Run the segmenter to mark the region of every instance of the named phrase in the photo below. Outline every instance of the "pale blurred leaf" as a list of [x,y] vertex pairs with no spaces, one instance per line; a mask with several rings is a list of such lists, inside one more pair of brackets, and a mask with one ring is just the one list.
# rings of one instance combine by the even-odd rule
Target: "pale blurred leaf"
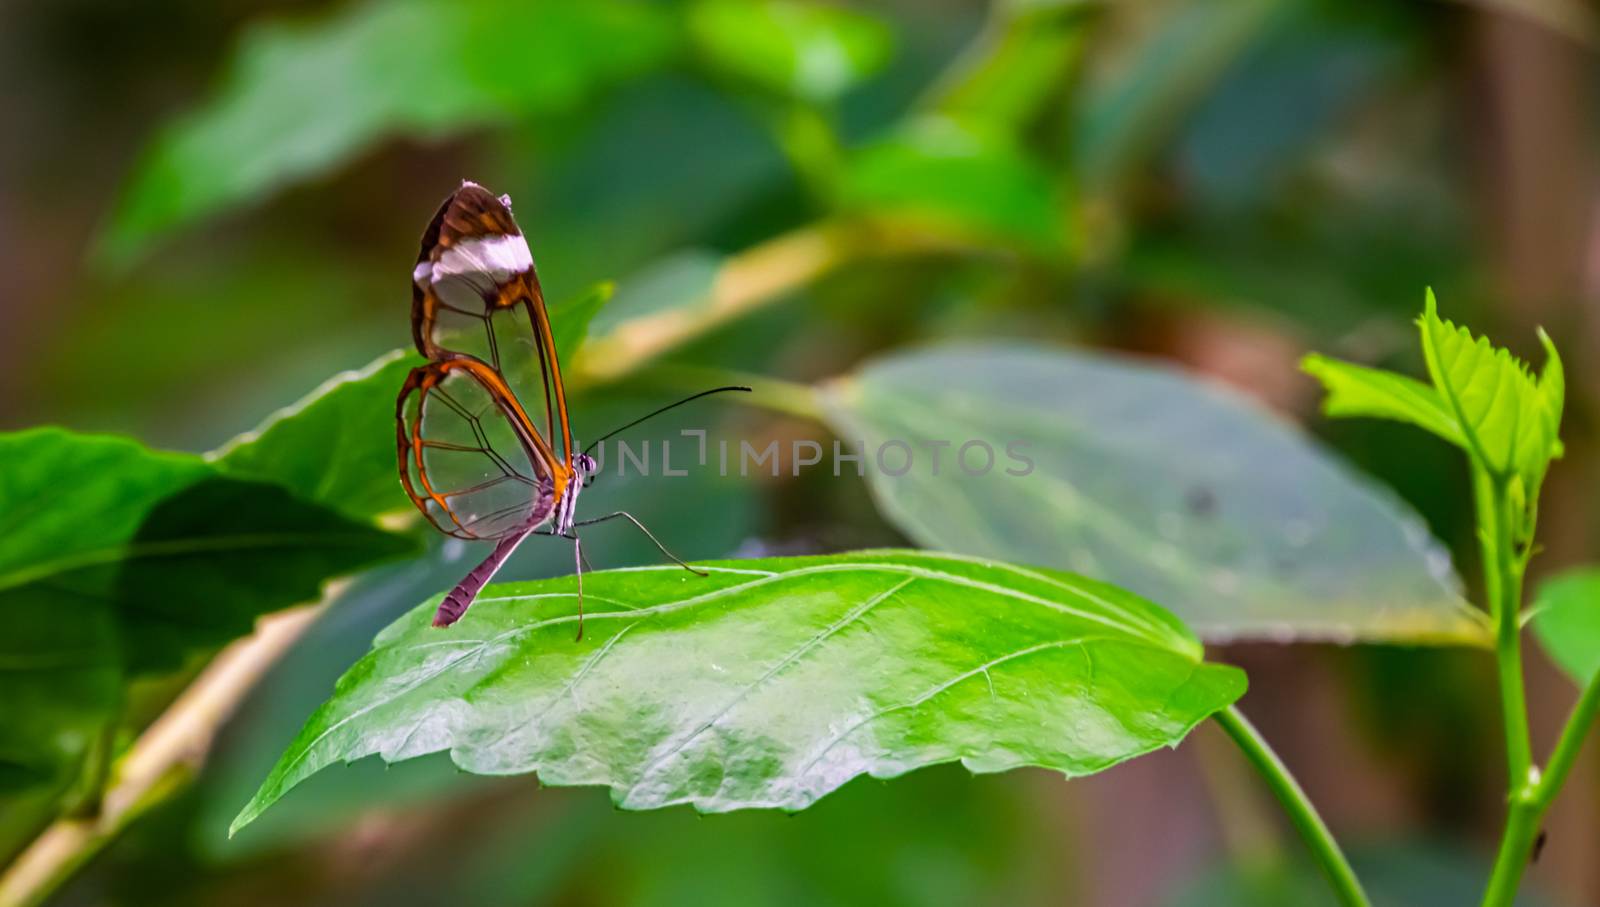
[[[865,441],[870,459],[888,442],[903,442],[916,453],[912,469],[898,477],[905,454],[893,446],[869,470],[869,483],[886,517],[926,547],[1068,569],[1115,583],[1168,606],[1204,638],[1485,643],[1483,618],[1463,602],[1447,553],[1399,498],[1356,474],[1287,424],[1234,395],[1159,365],[1066,349],[1000,343],[953,345],[890,356],[833,385],[823,396],[828,421],[845,442]],[[968,442],[967,465],[978,473],[992,450],[995,462],[985,475],[968,475],[955,460]],[[930,442],[946,442],[939,471],[934,474]]]

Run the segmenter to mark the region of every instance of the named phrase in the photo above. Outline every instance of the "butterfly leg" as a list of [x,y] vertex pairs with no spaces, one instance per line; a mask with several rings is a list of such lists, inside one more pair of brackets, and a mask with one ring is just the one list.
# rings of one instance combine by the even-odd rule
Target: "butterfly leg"
[[576,533],[572,533],[571,537],[574,543],[578,604],[578,626],[576,641],[581,641],[583,636],[583,573],[584,557],[582,553],[581,540],[577,537]]
[[709,576],[706,572],[699,570],[680,559],[669,550],[636,518],[626,511],[618,511],[610,514],[577,522],[573,526],[585,526],[620,518],[626,519],[642,532],[668,559],[687,570],[700,576]]

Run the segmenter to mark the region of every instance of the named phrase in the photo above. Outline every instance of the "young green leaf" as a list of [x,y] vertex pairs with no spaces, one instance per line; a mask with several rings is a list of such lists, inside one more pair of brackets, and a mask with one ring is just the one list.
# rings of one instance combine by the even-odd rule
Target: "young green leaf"
[[163,132],[144,156],[102,240],[102,253],[115,262],[136,255],[160,234],[228,206],[250,201],[280,186],[325,172],[394,134],[436,135],[577,105],[594,86],[622,79],[660,64],[673,49],[674,35],[666,10],[654,4],[607,0],[570,3],[498,0],[393,0],[353,4],[322,21],[255,28],[245,35],[214,98]]
[[1547,653],[1581,688],[1600,671],[1600,568],[1589,567],[1564,572],[1543,582],[1531,612],[1534,631]]
[[128,439],[40,429],[0,436],[0,512],[6,513],[13,530],[0,539],[0,624],[0,696],[7,704],[7,719],[0,727],[0,777],[26,774],[43,781],[58,777],[80,758],[120,701],[124,677],[177,667],[185,656],[249,632],[257,615],[316,598],[325,580],[410,549],[408,542],[297,499],[278,486],[229,479],[194,455],[154,452]]
[[1540,329],[1539,337],[1546,354],[1545,366],[1539,377],[1534,395],[1534,410],[1537,415],[1537,425],[1521,434],[1517,456],[1528,493],[1536,498],[1549,462],[1562,456],[1565,449],[1559,435],[1561,418],[1563,414],[1565,386],[1563,366],[1553,342],[1544,331]]
[[1435,389],[1414,379],[1396,373],[1340,361],[1312,353],[1302,361],[1303,369],[1322,383],[1327,393],[1322,408],[1329,417],[1364,417],[1383,418],[1410,423],[1454,444],[1466,446],[1456,418]]
[[1560,362],[1548,338],[1543,338],[1549,358],[1544,377],[1536,381],[1526,366],[1504,349],[1493,347],[1485,337],[1474,338],[1470,331],[1439,317],[1434,293],[1427,291],[1424,314],[1418,320],[1424,352],[1433,384],[1455,417],[1467,450],[1490,474],[1503,477],[1520,476],[1530,497],[1536,493],[1550,460],[1562,453],[1558,432],[1564,393],[1564,380]]
[[882,21],[848,7],[781,0],[700,0],[688,6],[688,31],[701,55],[715,67],[781,95],[815,103],[832,101],[881,68],[892,51],[892,34]]
[[910,537],[926,547],[1069,569],[1109,581],[1163,603],[1205,638],[1376,640],[1482,644],[1488,640],[1482,616],[1463,602],[1445,550],[1428,535],[1419,518],[1391,493],[1356,475],[1297,431],[1240,398],[1171,370],[1105,355],[1016,343],[953,344],[885,357],[821,393],[826,418],[844,446],[865,442],[867,481],[883,513]]
[[1201,646],[1173,617],[1141,598],[1077,576],[931,553],[877,550],[836,556],[717,562],[703,578],[672,567],[591,572],[584,580],[586,634],[576,643],[575,585],[572,577],[489,587],[462,621],[447,632],[429,628],[432,601],[388,627],[309,721],[232,826],[242,828],[304,778],[330,764],[375,754],[391,762],[445,749],[463,770],[488,774],[537,772],[547,785],[607,785],[619,807],[636,810],[685,803],[705,812],[754,807],[800,810],[857,775],[891,778],[922,766],[958,760],[977,773],[1034,764],[1072,775],[1090,774],[1157,747],[1176,745],[1196,723],[1236,700],[1246,688],[1242,671],[1202,661]]

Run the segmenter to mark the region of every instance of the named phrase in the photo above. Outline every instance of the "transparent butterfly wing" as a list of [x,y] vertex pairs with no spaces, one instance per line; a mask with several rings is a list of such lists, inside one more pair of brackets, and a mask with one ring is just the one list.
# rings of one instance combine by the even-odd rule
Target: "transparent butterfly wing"
[[552,457],[504,381],[486,362],[462,356],[414,369],[403,386],[396,407],[400,479],[414,504],[438,530],[461,539],[498,540],[536,527],[548,519],[554,507],[555,487]]
[[544,438],[555,439],[554,397],[550,387],[550,365],[546,361],[531,303],[525,300],[508,305],[486,303],[466,279],[451,277],[434,285],[438,301],[428,328],[433,347],[448,354],[465,354],[488,364],[500,375],[531,417],[542,419]]
[[544,435],[570,469],[572,448],[560,371],[546,308],[528,244],[512,216],[509,197],[495,195],[467,181],[440,208],[425,231],[412,277],[414,341],[420,353],[432,361],[466,354],[492,366],[531,415],[543,409]]

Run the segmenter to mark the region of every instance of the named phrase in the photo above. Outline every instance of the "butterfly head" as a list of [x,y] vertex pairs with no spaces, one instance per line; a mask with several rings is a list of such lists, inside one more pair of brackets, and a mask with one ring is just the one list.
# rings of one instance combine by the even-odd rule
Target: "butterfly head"
[[587,453],[579,453],[574,459],[574,472],[578,483],[583,487],[591,485],[599,471],[599,467],[594,458]]

